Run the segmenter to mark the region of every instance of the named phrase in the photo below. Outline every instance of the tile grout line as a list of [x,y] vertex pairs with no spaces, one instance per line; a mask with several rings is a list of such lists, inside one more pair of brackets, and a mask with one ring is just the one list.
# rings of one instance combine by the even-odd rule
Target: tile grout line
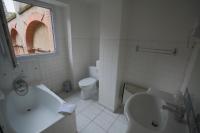
[[87,124],[86,125],[86,126],[81,129],[80,132],[81,132],[87,128],[92,122],[92,120],[89,120],[91,121]]
[[[100,114],[103,112],[104,108],[102,109],[101,110],[93,119],[91,119],[83,113],[82,112],[87,109],[85,108],[88,107],[92,106],[92,102],[91,104],[83,108],[77,115],[79,114],[84,116],[85,117],[91,121],[82,129],[79,131],[81,132],[87,128],[91,123],[94,123],[100,128],[104,131],[106,131],[94,122],[94,121],[99,115]],[[94,101],[94,103],[95,103],[95,102]]]
[[[87,127],[93,123],[94,124],[104,131],[105,133],[109,133],[109,131],[116,121],[119,119],[120,115],[118,114],[116,115],[119,115],[115,118],[110,114],[105,111],[107,111],[106,108],[103,107],[103,109],[100,109],[100,112],[96,114],[96,116],[92,119],[91,119],[86,115],[83,113],[82,112],[86,110],[88,107],[92,106],[92,104],[98,104],[99,106],[98,102],[94,101],[91,102],[91,103],[84,107],[78,112],[77,111],[76,115],[83,115],[85,117],[89,120],[89,123],[85,125],[82,129],[79,129],[81,130],[76,132],[79,133],[80,133],[84,131]],[[103,112],[107,113],[109,115],[114,118],[114,120],[108,128],[107,130],[100,126],[99,124],[95,122],[95,120],[99,115],[103,113]],[[76,97],[81,98],[79,96],[75,96],[71,98],[78,98]],[[82,99],[78,100],[80,101]],[[75,104],[79,103],[78,102],[76,103]]]
[[79,114],[87,108],[85,107],[89,107],[93,105],[92,104],[91,102],[90,104],[84,107],[82,107],[84,108],[79,111],[81,112],[77,112],[77,116]]
[[81,114],[83,115],[92,121],[94,121],[94,119],[96,119],[100,113],[101,114],[103,112],[103,108],[93,119],[91,119],[87,116],[85,114]]
[[[95,116],[92,120],[90,118],[90,122],[87,124],[88,125],[84,127],[80,132],[87,128],[91,123],[94,123],[95,124],[104,131],[106,131],[96,123],[94,121],[98,116],[100,114],[104,111],[102,110],[100,113]],[[82,114],[84,116],[89,119],[86,115]]]
[[114,120],[108,128],[109,129],[104,129],[104,128],[100,126],[102,125],[100,125],[94,121],[94,123],[95,123],[102,128],[107,132],[108,132],[111,127],[116,120],[117,119],[119,118],[119,114],[116,118],[112,116],[105,111],[105,109],[101,112],[104,112],[114,118]]
[[116,121],[118,120],[119,116],[112,122],[112,123],[106,132],[107,133],[109,133],[109,131]]
[[94,121],[103,111],[105,109],[102,109],[100,113],[94,117],[95,118],[91,121],[95,124],[104,131],[105,131],[105,133],[106,133],[106,131],[105,129],[104,129],[100,126]]
[[[94,102],[89,105],[85,107],[84,106],[84,110],[83,108],[82,111],[86,110],[86,107],[91,107],[93,103],[94,104],[99,104],[95,102],[97,101],[91,101]],[[103,109],[104,111],[104,106],[103,108],[100,112],[100,114]],[[83,114],[85,116],[88,118],[89,118],[89,117]],[[80,111],[79,113],[81,113]],[[96,117],[96,116],[95,115],[95,117]]]

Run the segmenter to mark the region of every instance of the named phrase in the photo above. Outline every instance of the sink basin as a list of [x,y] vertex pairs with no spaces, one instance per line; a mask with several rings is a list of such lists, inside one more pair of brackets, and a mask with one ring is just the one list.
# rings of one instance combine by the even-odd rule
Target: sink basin
[[153,133],[157,132],[159,133],[165,130],[167,124],[168,118],[168,111],[162,109],[162,105],[166,104],[164,103],[166,102],[162,99],[153,95],[146,93],[138,93],[129,98],[125,105],[125,114],[128,119],[129,122],[128,129],[127,133]]
[[[187,124],[181,123],[176,121],[173,113],[166,110],[162,109],[162,105],[166,104],[165,100],[166,101],[170,100],[169,99],[164,92],[153,93],[153,91],[151,92],[152,93],[148,92],[137,93],[129,98],[126,103],[124,111],[126,116],[128,120],[128,128],[126,133],[189,133]],[[172,96],[170,99],[173,101]]]

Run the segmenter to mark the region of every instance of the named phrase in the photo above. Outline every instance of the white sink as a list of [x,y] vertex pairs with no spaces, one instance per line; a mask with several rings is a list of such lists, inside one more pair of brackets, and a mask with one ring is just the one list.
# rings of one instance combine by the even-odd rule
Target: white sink
[[185,124],[181,124],[175,121],[174,119],[174,115],[170,112],[162,109],[162,105],[166,104],[165,100],[161,98],[151,94],[147,93],[143,92],[145,93],[138,93],[134,95],[128,99],[125,105],[125,114],[128,120],[128,128],[127,133],[177,133],[181,132],[182,133],[186,131],[186,126]]

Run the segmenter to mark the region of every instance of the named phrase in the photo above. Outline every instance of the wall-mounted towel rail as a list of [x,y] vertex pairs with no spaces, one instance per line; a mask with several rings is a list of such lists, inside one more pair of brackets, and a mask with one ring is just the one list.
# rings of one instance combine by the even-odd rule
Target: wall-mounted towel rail
[[155,53],[159,54],[172,55],[176,55],[177,53],[177,49],[176,48],[172,49],[164,49],[150,48],[140,47],[142,46],[137,45],[136,48],[136,52],[144,52]]

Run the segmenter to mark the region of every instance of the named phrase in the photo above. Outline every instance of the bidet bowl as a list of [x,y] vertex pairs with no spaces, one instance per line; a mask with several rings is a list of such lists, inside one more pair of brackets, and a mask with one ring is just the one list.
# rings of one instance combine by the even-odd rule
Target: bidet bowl
[[166,102],[162,99],[152,95],[144,92],[145,93],[138,93],[134,95],[128,99],[125,105],[125,114],[128,119],[128,124],[129,122],[127,133],[135,132],[138,133],[149,133],[162,132],[166,126],[168,119],[168,111],[162,109],[162,105],[166,104],[164,103]]

